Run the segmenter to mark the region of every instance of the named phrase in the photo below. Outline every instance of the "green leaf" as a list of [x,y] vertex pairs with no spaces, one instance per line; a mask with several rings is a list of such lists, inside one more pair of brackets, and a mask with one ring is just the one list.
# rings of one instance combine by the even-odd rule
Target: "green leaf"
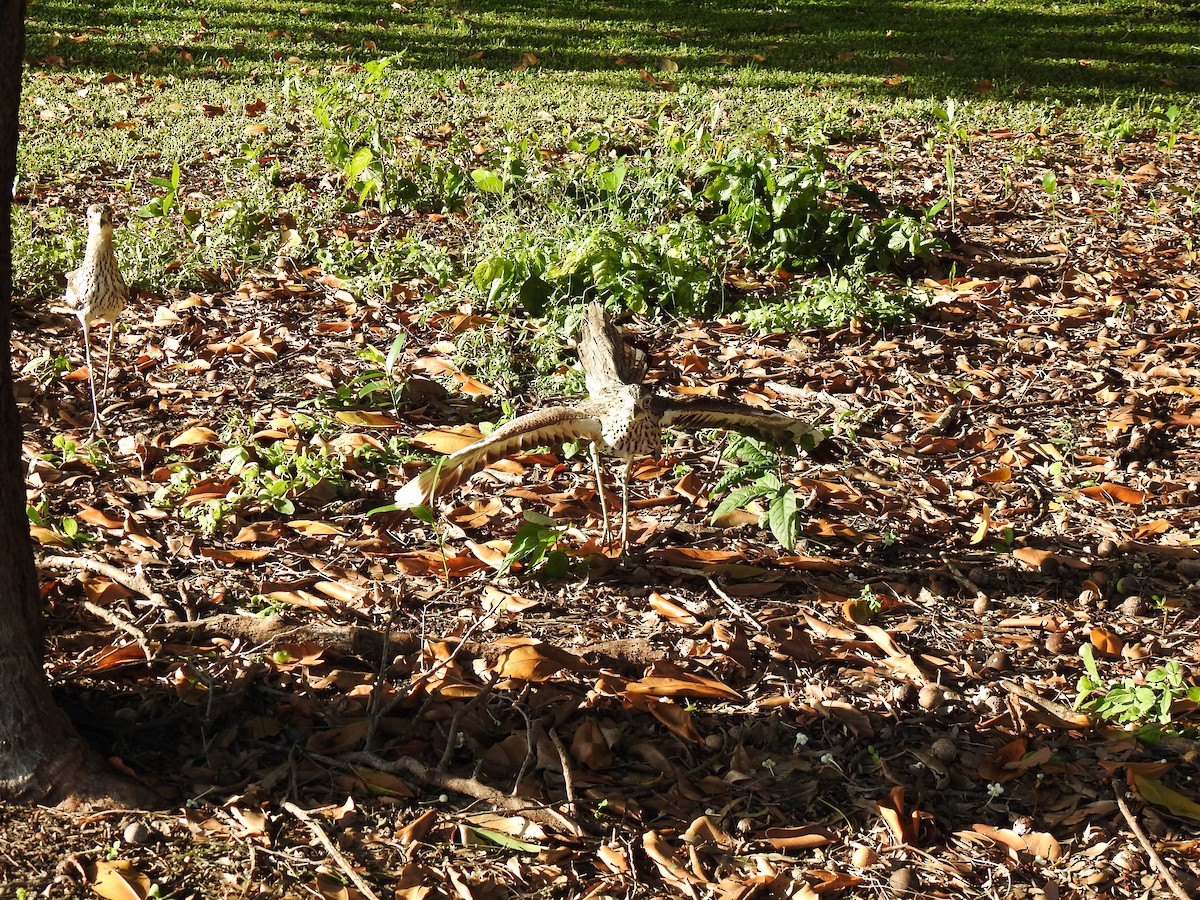
[[548,550],[556,544],[558,535],[555,531],[533,522],[528,522],[520,528],[515,536],[509,551],[502,563],[497,575],[504,575],[516,562],[524,562],[532,568],[537,566]]
[[794,491],[789,487],[776,494],[769,503],[767,518],[770,530],[782,546],[789,551],[794,550],[799,537],[799,526],[798,503]]
[[1093,646],[1089,643],[1084,643],[1080,649],[1080,655],[1083,660],[1086,669],[1092,681],[1096,686],[1103,683],[1094,657]]
[[349,183],[353,184],[357,182],[360,176],[374,160],[374,153],[367,147],[360,147],[346,166],[344,172],[346,178]]
[[492,170],[484,169],[476,169],[471,172],[471,177],[477,187],[481,192],[495,194],[502,194],[504,189],[504,184],[500,175]]
[[734,510],[743,508],[753,500],[770,493],[770,488],[756,482],[741,487],[731,492],[719,505],[713,514],[712,521],[716,521],[722,516]]
[[522,284],[519,293],[519,300],[526,312],[531,316],[540,317],[545,314],[546,308],[553,291],[551,285],[538,275],[532,275]]
[[742,482],[753,481],[763,474],[763,470],[757,467],[745,465],[732,468],[725,473],[716,483],[710,492],[710,496],[718,496],[734,485]]
[[488,295],[489,301],[494,299],[509,281],[513,273],[513,264],[507,260],[499,257],[492,257],[479,263],[472,272],[472,280],[477,288]]
[[544,577],[552,579],[559,579],[564,578],[570,573],[570,560],[566,552],[557,548],[548,553],[539,574]]
[[1146,801],[1164,807],[1169,810],[1175,815],[1195,821],[1200,821],[1200,804],[1193,800],[1163,785],[1160,780],[1147,778],[1134,772],[1134,780],[1139,792]]
[[476,826],[466,826],[466,828],[485,840],[508,849],[531,853],[539,853],[546,848],[541,845],[523,841],[500,832]]
[[614,193],[618,191],[625,179],[627,168],[623,165],[618,165],[614,169],[607,171],[601,173],[597,180],[598,187],[602,192],[609,193]]
[[431,526],[435,524],[435,515],[433,509],[428,505],[423,504],[410,508],[412,515],[420,521]]
[[523,514],[525,521],[548,528],[560,528],[557,522],[552,518],[534,510],[525,510]]
[[393,370],[398,359],[400,353],[405,345],[407,336],[406,332],[400,332],[394,340],[390,348],[385,361],[385,371],[390,374]]

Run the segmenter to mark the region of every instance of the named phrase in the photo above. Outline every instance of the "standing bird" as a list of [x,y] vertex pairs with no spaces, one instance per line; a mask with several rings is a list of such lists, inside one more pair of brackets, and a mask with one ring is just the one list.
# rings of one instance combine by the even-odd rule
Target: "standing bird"
[[120,273],[113,248],[113,226],[111,210],[106,204],[95,203],[87,208],[88,237],[82,266],[66,275],[65,302],[79,319],[82,327],[94,415],[93,428],[100,422],[94,375],[90,351],[90,326],[101,319],[110,325],[104,382],[101,397],[107,390],[116,320],[126,305],[129,294],[128,288]]
[[476,442],[444,458],[402,487],[396,494],[396,505],[406,509],[424,505],[495,461],[526,448],[582,440],[590,441],[600,499],[605,543],[612,541],[599,458],[602,453],[623,458],[621,531],[619,549],[623,551],[628,537],[628,481],[634,457],[661,453],[661,430],[670,427],[731,429],[811,449],[823,438],[823,432],[793,417],[731,401],[704,398],[676,399],[654,395],[644,383],[647,367],[645,353],[625,340],[602,304],[593,301],[587,310],[578,342],[578,352],[585,375],[589,398],[572,405],[551,407],[521,416]]

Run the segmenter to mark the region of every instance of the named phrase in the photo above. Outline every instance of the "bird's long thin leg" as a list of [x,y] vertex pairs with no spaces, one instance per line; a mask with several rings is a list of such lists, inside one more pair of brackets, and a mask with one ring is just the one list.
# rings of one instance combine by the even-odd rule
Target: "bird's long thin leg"
[[623,468],[622,477],[622,501],[621,532],[619,550],[623,555],[626,546],[628,533],[628,503],[629,481],[633,460],[631,455]]
[[603,542],[606,546],[613,540],[608,516],[605,488],[602,473],[599,450],[596,441],[591,441],[591,453],[602,514],[603,528]]
[[100,397],[104,398],[107,394],[111,364],[111,357],[115,333],[115,321],[109,327],[108,348],[106,358],[105,373],[102,391]]
[[94,373],[90,351],[90,330],[88,322],[81,318],[81,322],[83,333],[86,361],[89,373],[89,380],[94,417],[93,422],[93,427],[100,422],[95,384]]

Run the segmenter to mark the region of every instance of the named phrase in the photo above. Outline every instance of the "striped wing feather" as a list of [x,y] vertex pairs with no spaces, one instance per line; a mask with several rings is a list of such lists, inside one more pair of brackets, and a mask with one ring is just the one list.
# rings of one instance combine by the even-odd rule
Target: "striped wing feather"
[[601,425],[598,419],[584,411],[568,407],[551,407],[524,415],[502,426],[487,436],[449,455],[400,488],[395,497],[396,504],[405,509],[427,504],[435,497],[460,484],[476,472],[505,457],[527,448],[583,439],[598,440],[601,435]]
[[597,396],[604,388],[622,384],[642,384],[647,371],[647,360],[644,352],[630,343],[621,332],[606,309],[601,303],[593,301],[588,306],[577,343],[578,354],[586,377],[587,388],[590,395]]
[[686,429],[721,428],[747,433],[773,440],[791,442],[806,449],[814,448],[825,436],[820,430],[801,420],[785,414],[732,401],[713,398],[672,399],[655,397],[653,402],[662,426]]

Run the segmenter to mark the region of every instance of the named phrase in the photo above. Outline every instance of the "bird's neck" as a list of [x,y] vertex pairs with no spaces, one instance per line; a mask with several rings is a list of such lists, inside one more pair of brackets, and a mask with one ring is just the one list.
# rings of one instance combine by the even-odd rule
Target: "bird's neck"
[[85,260],[93,261],[113,253],[112,244],[113,233],[111,227],[102,227],[89,231],[85,253]]

